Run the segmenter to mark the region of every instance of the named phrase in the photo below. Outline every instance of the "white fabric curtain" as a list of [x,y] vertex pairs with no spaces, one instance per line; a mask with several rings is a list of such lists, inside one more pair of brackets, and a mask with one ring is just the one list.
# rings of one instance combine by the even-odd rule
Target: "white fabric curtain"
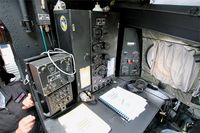
[[169,42],[162,41],[158,40],[153,40],[153,46],[149,51],[147,59],[151,67],[151,74],[164,83],[168,84],[175,88],[180,89],[184,92],[185,92],[189,91],[193,84],[198,74],[198,72],[200,68],[200,63],[195,63],[193,56],[195,54],[196,50],[191,47],[181,45]]

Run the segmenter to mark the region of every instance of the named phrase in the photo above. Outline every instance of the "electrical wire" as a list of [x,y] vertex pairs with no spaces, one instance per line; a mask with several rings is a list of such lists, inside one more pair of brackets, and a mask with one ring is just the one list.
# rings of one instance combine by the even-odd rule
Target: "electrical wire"
[[[49,58],[52,64],[61,72],[67,75],[70,75],[71,76],[75,74],[76,73],[75,60],[73,54],[71,54],[61,49],[57,48],[55,48],[54,51],[50,50],[49,50],[45,52],[41,53],[41,55],[46,54],[47,54],[47,55]],[[72,73],[68,73],[64,71],[56,65],[56,64],[52,59],[50,55],[51,54],[66,54],[71,58],[72,58],[74,69],[73,68],[74,72]]]
[[40,26],[40,29],[42,38],[45,51],[48,51],[46,41],[44,36],[44,32],[42,26]]
[[[165,99],[153,93],[146,90],[146,89],[141,89],[143,93],[144,91],[144,94],[148,95],[146,94],[150,94],[164,101],[168,100],[166,99]],[[146,80],[140,79],[138,79],[135,81],[135,86],[138,86],[136,84],[141,84],[141,82],[147,87],[148,82],[144,81]],[[167,109],[165,109],[163,110],[162,108],[156,105],[156,104],[149,100],[149,102],[150,102],[155,106],[158,108],[159,108],[160,111],[163,112]],[[164,95],[167,96],[170,101],[171,104],[172,102],[170,96],[166,93],[162,92],[158,90],[156,91],[158,91]]]

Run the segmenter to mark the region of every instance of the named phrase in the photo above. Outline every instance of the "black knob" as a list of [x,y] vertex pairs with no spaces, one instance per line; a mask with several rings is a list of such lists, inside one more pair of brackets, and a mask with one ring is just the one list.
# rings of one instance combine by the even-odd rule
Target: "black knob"
[[100,43],[96,43],[98,44],[94,44],[92,48],[94,52],[100,52],[102,48],[102,44]]
[[95,86],[93,88],[94,91],[98,90],[98,88],[99,87]]
[[101,69],[98,71],[98,75],[103,76],[101,77],[105,77],[107,72],[106,71],[105,69]]

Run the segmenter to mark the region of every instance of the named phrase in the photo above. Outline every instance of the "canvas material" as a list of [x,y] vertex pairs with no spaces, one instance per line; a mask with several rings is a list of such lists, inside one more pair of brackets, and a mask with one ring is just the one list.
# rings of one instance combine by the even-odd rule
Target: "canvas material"
[[[165,87],[166,92],[167,92],[172,95],[185,104],[194,108],[196,108],[200,109],[200,106],[197,105],[190,102],[192,97],[192,93],[197,90],[198,87],[200,83],[200,78],[199,80],[200,75],[198,72],[200,67],[198,63],[194,63],[193,56],[192,56],[195,52],[200,50],[189,46],[199,46],[199,44],[195,42],[190,41],[174,37],[158,32],[146,29],[143,29],[143,37],[142,58],[142,68],[141,77],[146,80],[157,85],[162,78],[164,78],[163,82],[166,84],[166,89]],[[170,65],[174,68],[172,72],[170,73],[168,78],[164,77],[163,75],[159,75],[159,72],[155,71],[158,69],[159,65],[154,62],[150,65],[152,65],[152,69],[151,70],[147,62],[147,52],[152,46],[155,52],[152,56],[162,61],[162,62],[161,65],[167,69],[162,73],[166,74],[167,70],[170,70]],[[172,50],[174,50],[176,55],[180,55],[175,57],[169,54],[173,54]],[[164,56],[157,55],[157,51],[159,54],[164,53]],[[176,65],[176,60],[179,60],[179,65]],[[162,60],[167,57],[170,59],[163,61]],[[163,47],[168,47],[171,46],[170,50]],[[171,80],[170,79],[171,76],[176,79]],[[189,60],[190,63],[186,63],[186,60]],[[174,80],[177,82],[176,84],[172,82]],[[181,68],[182,66],[182,70],[178,70]],[[168,81],[168,83],[166,82],[164,81]],[[184,55],[187,54],[187,56]],[[167,62],[167,64],[164,63]],[[178,75],[176,76],[173,75]]]

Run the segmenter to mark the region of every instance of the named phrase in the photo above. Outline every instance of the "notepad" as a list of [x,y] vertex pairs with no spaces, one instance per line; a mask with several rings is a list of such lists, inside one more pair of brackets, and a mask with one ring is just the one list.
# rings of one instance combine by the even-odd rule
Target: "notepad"
[[137,117],[144,111],[145,111],[145,107],[147,104],[147,100],[142,97],[138,95],[128,91],[118,86],[115,88],[113,88],[104,94],[99,97],[100,100],[105,104],[122,116],[122,117],[128,121],[133,120]]
[[111,127],[102,119],[85,105],[84,104],[80,104],[80,105],[68,113],[63,116],[59,118],[58,119],[58,120],[60,123],[65,129],[66,133],[108,133],[111,129]]

